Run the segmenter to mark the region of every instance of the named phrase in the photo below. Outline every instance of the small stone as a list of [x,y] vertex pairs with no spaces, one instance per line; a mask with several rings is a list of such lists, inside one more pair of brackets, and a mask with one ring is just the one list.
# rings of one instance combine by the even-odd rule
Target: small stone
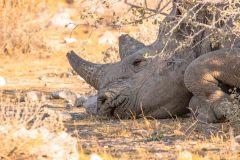
[[77,25],[73,23],[68,23],[70,24],[65,25],[66,28],[70,30],[72,30],[77,27]]
[[59,112],[59,114],[61,117],[63,121],[71,121],[73,119],[70,113],[66,112]]
[[46,97],[43,93],[35,91],[29,91],[31,92],[27,92],[24,97],[25,98],[19,98],[22,99],[26,102],[26,101],[30,101],[34,102],[39,101],[46,101]]
[[55,117],[59,117],[62,121],[66,122],[64,121],[68,121],[72,120],[72,118],[71,114],[67,112],[59,111],[52,109],[48,108],[44,108],[44,113],[45,113],[43,117],[43,119],[47,118],[48,117],[52,117],[50,116]]
[[84,113],[70,113],[70,114],[72,118],[72,120],[82,120],[86,118],[87,116],[88,118],[88,114]]
[[240,144],[240,135],[239,135],[235,137],[235,141],[239,144]]
[[233,99],[236,97],[236,94],[230,94],[230,98]]
[[76,100],[75,104],[74,105],[75,107],[79,107],[83,106],[83,105],[86,100],[86,98],[84,97],[78,97]]
[[192,160],[193,158],[192,153],[188,151],[182,151],[184,152],[180,152],[178,156],[177,160]]
[[113,45],[117,43],[117,39],[116,38],[113,34],[112,32],[107,31],[99,38],[98,43],[104,45],[108,44],[109,45]]
[[73,76],[73,73],[69,71],[68,72],[67,70],[66,75],[67,78]]
[[43,112],[49,116],[45,116],[47,117],[55,114],[56,112],[54,109],[50,108],[47,107],[55,107],[51,105],[53,104],[50,105],[46,104],[48,105],[44,105],[43,108]]
[[70,14],[68,10],[64,10],[64,11],[58,13],[54,15],[54,16],[51,21],[51,24],[58,27],[65,27],[69,25],[69,24],[73,24],[73,22],[70,18]]
[[66,109],[72,109],[74,107],[73,104],[69,103],[66,103],[65,106]]
[[97,114],[97,96],[96,95],[94,96],[90,96],[83,104],[84,109],[85,107],[86,112],[90,114],[95,115]]
[[[7,125],[5,126],[0,126],[0,129],[4,127],[4,131],[7,131],[8,135],[12,138],[13,142],[16,140],[22,139],[21,140],[20,142],[16,141],[17,142],[15,145],[23,144],[23,147],[28,147],[28,153],[33,157],[36,157],[36,159],[47,159],[64,160],[66,159],[77,160],[79,159],[78,144],[78,140],[70,134],[64,131],[58,132],[52,132],[49,128],[44,126],[33,128],[26,128],[22,126],[24,125],[19,125],[13,127],[12,125]],[[26,146],[31,142],[35,142],[37,141],[36,145],[32,145],[31,147]]]
[[64,37],[64,43],[67,43],[68,44],[77,42],[77,39],[68,37]]
[[67,105],[66,103],[65,107],[69,107],[69,105],[76,107],[84,106],[83,105],[83,104],[86,100],[87,99],[83,96],[82,96],[70,91],[60,90],[61,91],[56,91],[51,93],[52,97],[56,99],[65,99],[67,101]]
[[95,154],[92,154],[90,158],[90,160],[102,160],[102,159],[99,155]]
[[56,99],[65,99],[67,102],[72,104],[73,106],[76,102],[77,96],[74,92],[62,90],[58,91],[56,91],[51,93],[52,97]]
[[72,91],[67,91],[61,90],[60,91],[56,91],[51,93],[53,97],[53,98],[58,99],[66,99],[70,94],[70,96],[74,94],[75,93],[70,92]]
[[4,77],[0,76],[0,86],[5,86],[6,85],[6,81]]
[[78,42],[80,46],[81,45],[87,45],[92,44],[92,41],[89,39],[85,40],[81,40]]

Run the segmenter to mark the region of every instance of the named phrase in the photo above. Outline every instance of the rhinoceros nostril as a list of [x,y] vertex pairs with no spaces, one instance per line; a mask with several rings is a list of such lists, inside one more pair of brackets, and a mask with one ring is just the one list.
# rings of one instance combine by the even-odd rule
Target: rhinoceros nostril
[[107,100],[108,99],[106,95],[102,95],[98,96],[98,99],[97,99],[100,104],[104,104]]

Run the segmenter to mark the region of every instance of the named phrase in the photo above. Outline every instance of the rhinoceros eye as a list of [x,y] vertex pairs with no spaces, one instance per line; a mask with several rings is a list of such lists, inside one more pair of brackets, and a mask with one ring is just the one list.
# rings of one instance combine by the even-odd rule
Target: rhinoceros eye
[[133,66],[137,67],[141,67],[146,65],[147,63],[146,59],[136,59],[133,63],[132,62]]

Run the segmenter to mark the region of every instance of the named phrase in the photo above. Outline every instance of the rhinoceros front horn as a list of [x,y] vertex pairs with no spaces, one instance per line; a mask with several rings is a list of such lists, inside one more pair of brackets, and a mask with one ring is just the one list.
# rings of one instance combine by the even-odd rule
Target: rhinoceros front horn
[[145,47],[147,47],[141,42],[140,42],[137,40],[131,37],[127,34],[124,34],[119,37],[119,50],[120,58],[123,59],[128,56]]
[[103,74],[103,68],[107,65],[101,64],[97,64],[89,62],[79,57],[74,51],[69,51],[71,52],[67,53],[67,57],[69,62],[72,67],[85,81],[96,89],[99,89],[99,80],[100,78]]

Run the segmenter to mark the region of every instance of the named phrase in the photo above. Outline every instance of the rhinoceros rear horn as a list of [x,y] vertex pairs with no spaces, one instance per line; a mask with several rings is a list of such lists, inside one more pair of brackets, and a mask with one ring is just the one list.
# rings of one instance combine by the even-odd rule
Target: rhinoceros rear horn
[[140,42],[137,40],[131,37],[127,34],[124,34],[119,37],[119,50],[120,58],[123,59],[129,55],[130,55],[139,50],[145,47],[147,47],[141,42]]
[[96,89],[99,89],[99,79],[103,73],[103,69],[105,65],[103,64],[97,64],[89,62],[79,57],[74,51],[69,51],[71,52],[67,53],[67,57],[69,62],[72,67],[85,81]]

